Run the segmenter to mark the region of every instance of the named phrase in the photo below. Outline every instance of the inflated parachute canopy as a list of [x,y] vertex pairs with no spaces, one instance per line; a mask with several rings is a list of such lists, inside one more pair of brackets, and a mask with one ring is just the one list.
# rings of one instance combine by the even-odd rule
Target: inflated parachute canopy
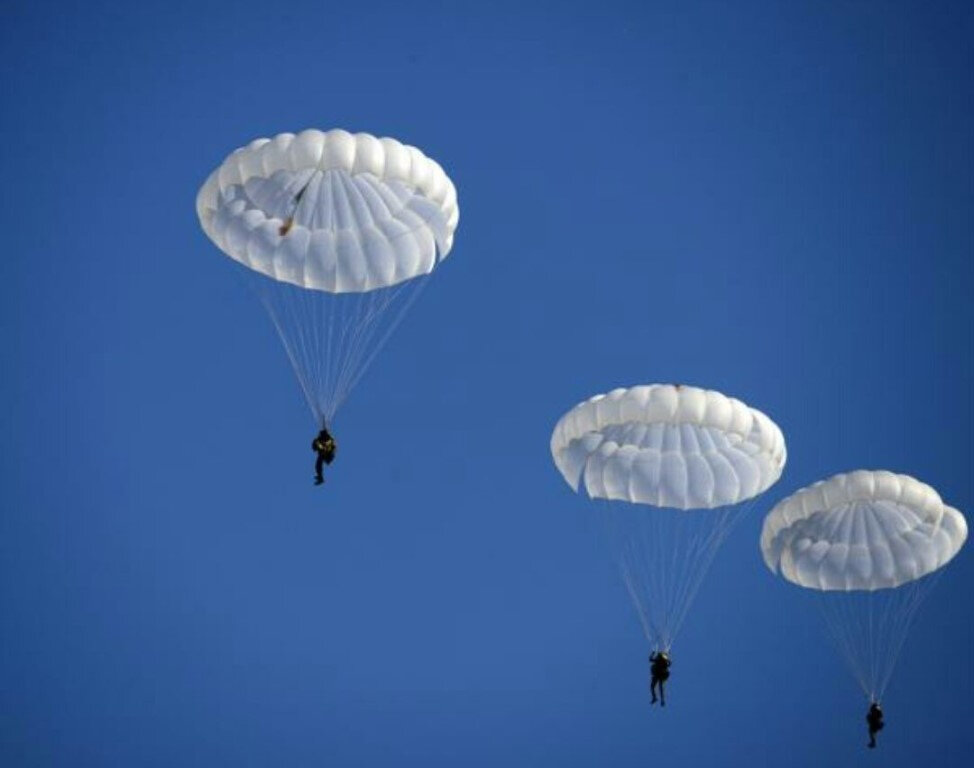
[[551,437],[551,451],[556,465],[567,483],[577,491],[581,482],[590,497],[681,509],[709,509],[738,503],[762,493],[780,477],[787,458],[783,433],[767,416],[735,399],[713,391],[687,386],[659,384],[616,390],[579,404],[560,419]]
[[259,139],[233,152],[209,177],[197,195],[197,212],[205,233],[227,255],[250,268],[275,279],[311,289],[335,293],[363,292],[390,286],[430,272],[449,253],[459,216],[455,187],[440,166],[417,149],[392,139],[338,130],[327,131],[309,130],[297,134],[283,133],[271,139]]
[[800,490],[776,505],[765,519],[760,540],[763,557],[768,567],[795,584],[812,589],[831,591],[872,590],[895,587],[922,577],[940,568],[953,558],[967,538],[967,524],[961,513],[945,504],[933,488],[909,476],[885,471],[857,471],[838,475]]

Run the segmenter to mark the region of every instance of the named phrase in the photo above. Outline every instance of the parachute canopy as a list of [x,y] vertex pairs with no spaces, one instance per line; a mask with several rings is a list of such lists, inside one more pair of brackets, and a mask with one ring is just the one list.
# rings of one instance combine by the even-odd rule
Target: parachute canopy
[[576,492],[582,482],[590,498],[596,499],[612,553],[651,647],[669,651],[716,554],[737,520],[746,512],[747,502],[770,487],[780,476],[787,458],[783,434],[769,418],[739,401],[716,392],[680,385],[650,385],[618,390],[586,400],[563,416],[554,429],[550,444],[554,461],[565,480]]
[[760,540],[764,560],[768,567],[793,583],[810,589],[830,591],[873,590],[895,587],[920,578],[942,567],[954,557],[967,538],[967,524],[961,513],[945,504],[933,488],[909,476],[885,471],[857,471],[835,476],[798,491],[775,506],[765,519]]
[[441,167],[417,149],[392,139],[338,130],[327,131],[307,130],[298,134],[282,133],[271,139],[259,139],[233,152],[209,177],[197,195],[197,212],[204,231],[225,254],[248,267],[274,279],[306,288],[334,293],[363,292],[391,286],[432,271],[438,261],[449,253],[459,216],[455,188]]
[[450,252],[459,217],[456,190],[440,166],[417,149],[390,139],[338,131],[307,130],[298,134],[283,133],[272,139],[260,139],[233,152],[208,178],[197,195],[196,210],[205,233],[226,254],[244,266],[247,279],[265,307],[279,335],[318,425],[328,424],[420,292],[438,263]]
[[551,438],[551,450],[555,463],[565,480],[576,492],[581,481],[590,497],[681,509],[709,509],[739,503],[763,492],[779,479],[786,461],[786,449],[782,432],[765,414],[721,393],[688,386],[658,384],[617,389],[579,404],[560,419]]
[[814,594],[832,639],[865,694],[872,701],[879,701],[885,692],[917,612],[936,583],[942,567],[954,557],[967,538],[967,525],[960,512],[944,504],[935,489],[909,476],[885,471],[855,471],[815,483],[778,503],[765,518],[760,539],[763,557],[769,569]]

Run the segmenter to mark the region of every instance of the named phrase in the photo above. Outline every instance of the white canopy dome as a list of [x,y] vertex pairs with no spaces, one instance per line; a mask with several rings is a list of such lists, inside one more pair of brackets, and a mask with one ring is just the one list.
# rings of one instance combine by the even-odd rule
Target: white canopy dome
[[787,458],[783,433],[767,416],[735,399],[713,391],[687,386],[659,384],[614,390],[579,404],[560,419],[551,438],[551,451],[556,465],[568,484],[576,491],[582,481],[590,497],[681,509],[708,509],[739,503],[763,492],[779,479]]
[[769,568],[795,584],[818,590],[873,590],[898,586],[933,572],[951,560],[966,540],[967,524],[961,513],[945,504],[933,488],[909,476],[885,471],[861,471],[835,476],[798,491],[775,506],[765,519],[760,540],[763,557]]
[[334,293],[362,292],[390,286],[430,272],[450,251],[459,216],[455,187],[440,166],[417,149],[392,139],[337,130],[328,131],[308,130],[298,134],[282,133],[271,139],[259,139],[233,152],[207,180],[197,195],[197,213],[205,233],[227,256],[274,279],[306,288]]

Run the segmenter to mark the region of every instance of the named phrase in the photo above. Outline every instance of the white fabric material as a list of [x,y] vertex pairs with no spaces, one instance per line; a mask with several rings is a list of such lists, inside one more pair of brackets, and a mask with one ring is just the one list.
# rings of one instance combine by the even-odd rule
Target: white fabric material
[[225,254],[254,270],[275,279],[311,289],[335,293],[362,292],[390,286],[430,272],[450,251],[459,217],[456,189],[441,167],[417,149],[394,140],[338,130],[327,131],[308,130],[296,135],[284,132],[273,139],[260,139],[233,152],[208,178],[197,195],[197,212],[204,231]]
[[800,490],[776,505],[765,519],[760,540],[763,557],[768,567],[796,585],[819,590],[874,590],[893,587],[918,579],[942,567],[957,553],[967,537],[967,525],[962,513],[944,504],[933,488],[909,476],[890,472],[862,470],[836,476]]
[[786,461],[786,448],[782,432],[767,416],[737,400],[709,390],[677,385],[652,385],[616,390],[583,402],[564,415],[556,426],[550,442],[554,461],[567,483],[577,491],[581,482],[590,497],[682,509],[709,509],[742,502],[763,492],[779,479]]

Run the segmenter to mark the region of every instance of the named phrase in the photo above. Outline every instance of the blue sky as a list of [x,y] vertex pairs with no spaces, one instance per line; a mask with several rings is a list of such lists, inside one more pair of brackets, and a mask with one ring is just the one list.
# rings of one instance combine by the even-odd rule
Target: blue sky
[[[6,3],[0,14],[0,66],[4,257],[0,262],[0,453],[0,763],[19,766],[645,766],[651,759],[675,765],[848,764],[864,755],[863,699],[826,640],[813,602],[768,574],[756,548],[761,518],[780,497],[831,473],[862,467],[905,471],[931,484],[959,510],[974,510],[974,224],[974,11],[968,3],[382,3]],[[462,217],[454,251],[339,416],[340,457],[324,490],[311,487],[311,421],[272,329],[257,302],[200,230],[193,210],[197,187],[229,151],[253,138],[308,127],[341,127],[397,137],[437,158],[457,184]],[[644,642],[586,501],[572,496],[551,464],[547,440],[558,416],[581,399],[613,387],[653,381],[694,383],[737,396],[774,417],[790,443],[782,481],[758,501],[719,555],[678,642],[666,712],[648,709]],[[886,765],[966,765],[974,740],[974,569],[962,550],[923,609],[885,701],[889,723],[876,756]]]

